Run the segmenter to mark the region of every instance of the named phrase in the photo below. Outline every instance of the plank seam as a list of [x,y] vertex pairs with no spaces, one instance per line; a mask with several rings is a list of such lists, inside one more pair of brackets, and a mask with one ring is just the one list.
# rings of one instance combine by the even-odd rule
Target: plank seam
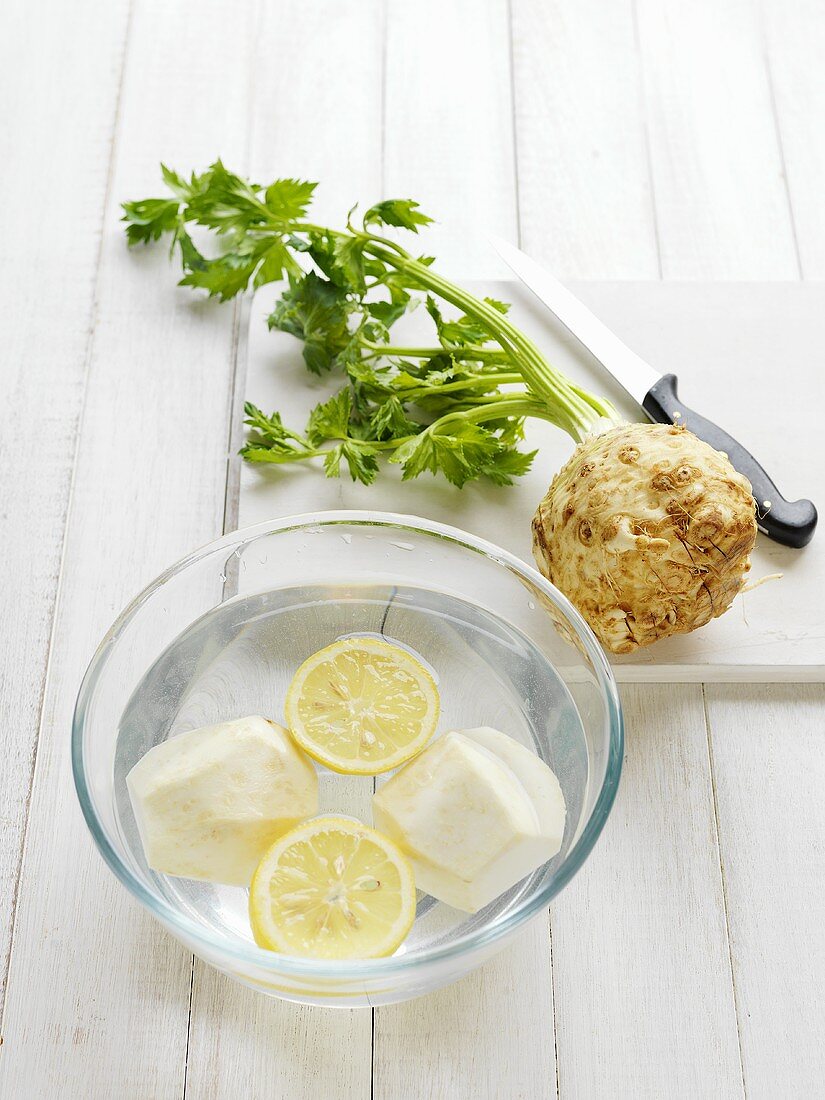
[[507,6],[508,18],[508,49],[511,107],[512,147],[516,227],[516,243],[521,248],[522,242],[521,210],[519,184],[519,147],[516,102],[515,53],[515,40],[513,0],[508,0]]
[[759,2],[759,16],[765,72],[771,108],[771,112],[781,169],[782,178],[795,254],[799,279],[804,280],[801,251],[794,212],[778,107],[777,103],[764,14],[764,4]]
[[558,1034],[556,1008],[555,975],[552,924],[548,909],[548,941],[550,960],[550,978],[551,1008],[553,1023],[554,1062],[556,1094],[557,1100],[560,1100],[561,1093],[560,1086],[560,1067],[558,1045]]
[[664,278],[663,269],[663,261],[653,162],[648,115],[645,93],[644,61],[642,52],[637,0],[631,0],[631,11],[634,41],[639,67],[639,111],[642,123],[647,173],[649,184],[654,236],[656,247],[658,274],[660,280]]
[[187,1027],[184,1058],[182,1100],[186,1100],[188,1076],[188,1070],[190,1046],[192,1017],[192,1010],[194,990],[195,968],[195,956],[190,954],[190,980],[187,1015]]
[[257,45],[261,37],[262,14],[260,0],[255,0],[250,23],[251,30],[249,48],[249,58],[248,62],[249,74],[247,82],[247,108],[245,124],[244,161],[245,167],[248,173],[251,166],[252,150],[254,146],[256,113],[254,108],[257,83],[257,62],[258,58]]
[[31,751],[28,786],[23,811],[23,828],[15,877],[15,882],[9,918],[11,931],[4,961],[2,988],[0,992],[0,1035],[4,1028],[8,986],[16,937],[16,920],[29,827],[31,803],[44,717],[43,713],[64,579],[64,569],[77,473],[77,461],[85,416],[94,342],[99,313],[100,272],[102,261],[106,219],[111,196],[121,116],[122,97],[134,9],[133,0],[129,1],[120,53],[120,70],[112,120],[112,132],[103,200],[101,206],[98,246],[94,264],[94,283],[84,357],[81,403],[72,439],[73,452],[71,473],[63,521],[57,584],[51,608],[51,622],[36,715],[36,732]]
[[242,415],[245,389],[247,336],[250,320],[249,299],[245,297],[234,303],[230,355],[230,384],[228,390],[226,475],[221,529],[223,533],[237,529],[239,512],[241,458],[239,452],[243,430]]
[[[221,527],[222,533],[237,529],[240,503],[240,474],[242,462],[239,452],[243,434],[243,413],[247,368],[247,354],[251,304],[251,297],[245,293],[233,300],[231,342],[229,359],[230,381],[227,397],[227,448],[223,511]],[[251,151],[254,144],[257,43],[260,37],[261,3],[256,0],[250,22],[246,120],[245,125],[244,165],[248,173],[251,163]]]
[[[376,1008],[370,1007],[371,1019],[371,1039],[370,1060],[371,1064],[370,1085],[370,1100],[374,1100],[375,1096],[375,1058],[376,1046],[375,1042],[376,1026]],[[375,781],[372,782],[374,787]]]
[[728,903],[728,894],[719,823],[717,788],[710,719],[707,701],[706,686],[703,682],[701,686],[704,721],[705,725],[713,810],[714,827],[719,864],[726,942],[737,1037],[737,1044],[743,1097],[747,1100],[747,1090],[745,1078],[740,1021],[740,1007],[732,955]]
[[387,128],[387,98],[388,36],[388,17],[387,4],[388,0],[384,0],[381,9],[381,55],[380,78],[381,83],[380,122],[380,148],[379,152],[380,164],[380,197],[382,201],[386,196],[386,150]]

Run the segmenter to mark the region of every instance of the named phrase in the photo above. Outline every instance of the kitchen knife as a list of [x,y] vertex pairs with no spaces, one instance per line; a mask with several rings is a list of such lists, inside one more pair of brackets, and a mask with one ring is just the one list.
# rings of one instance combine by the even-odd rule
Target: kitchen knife
[[747,477],[752,485],[759,528],[770,538],[785,545],[798,548],[805,546],[813,536],[817,522],[817,512],[813,503],[806,499],[787,502],[764,469],[752,455],[728,433],[681,402],[678,396],[676,375],[670,374],[660,375],[621,341],[579,300],[556,279],[518,248],[501,239],[490,237],[491,243],[513,272],[640,405],[651,421],[682,424],[715,449],[726,453],[733,467]]

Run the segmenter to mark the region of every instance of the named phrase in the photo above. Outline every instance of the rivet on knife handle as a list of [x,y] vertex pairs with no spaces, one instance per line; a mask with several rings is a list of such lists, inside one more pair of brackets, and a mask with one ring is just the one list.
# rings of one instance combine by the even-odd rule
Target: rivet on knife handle
[[734,468],[747,477],[751,483],[756,504],[758,525],[763,532],[777,542],[796,548],[804,547],[813,536],[817,523],[817,511],[811,500],[786,501],[762,466],[746,449],[724,430],[683,404],[678,398],[676,375],[668,374],[663,376],[650,388],[643,401],[643,407],[651,419],[658,422],[682,424],[715,449],[725,452]]

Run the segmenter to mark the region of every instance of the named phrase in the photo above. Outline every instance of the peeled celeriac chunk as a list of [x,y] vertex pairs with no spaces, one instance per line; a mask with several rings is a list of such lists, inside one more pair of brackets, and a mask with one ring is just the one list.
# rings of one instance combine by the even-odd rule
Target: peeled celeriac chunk
[[412,861],[417,887],[446,904],[468,912],[476,912],[559,852],[563,840],[566,810],[560,786],[552,770],[534,753],[499,731],[485,727],[473,730],[448,732],[401,769],[373,797],[374,825],[396,842]]
[[186,732],[153,747],[128,773],[127,784],[147,862],[151,868],[167,874],[243,886],[248,886],[258,862],[274,841],[301,820],[318,812],[318,782],[314,767],[282,727],[260,716],[250,716]]
[[490,727],[481,727],[462,731],[464,735],[495,754],[518,778],[530,799],[538,817],[541,834],[555,847],[551,855],[557,854],[562,845],[566,816],[566,805],[559,781],[550,767],[528,748],[502,732]]

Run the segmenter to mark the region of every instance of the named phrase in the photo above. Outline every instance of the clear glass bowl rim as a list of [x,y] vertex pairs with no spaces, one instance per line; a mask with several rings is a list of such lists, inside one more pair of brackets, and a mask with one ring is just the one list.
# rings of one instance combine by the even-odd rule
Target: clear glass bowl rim
[[[578,872],[599,837],[615,798],[622,768],[624,737],[622,711],[617,686],[603,651],[591,629],[569,600],[535,569],[493,543],[449,525],[411,515],[361,510],[337,510],[303,514],[269,520],[227,534],[197,549],[169,567],[137,595],[116,619],[94,653],[81,683],[73,715],[71,753],[74,782],[83,815],[101,855],[115,876],[148,910],[189,944],[201,945],[212,959],[217,955],[279,974],[301,979],[335,981],[384,980],[442,961],[479,951],[513,932],[546,907]],[[441,538],[480,555],[532,583],[555,605],[577,634],[592,665],[606,705],[608,732],[608,757],[604,778],[590,817],[553,880],[504,917],[445,945],[416,954],[342,962],[279,955],[253,945],[243,945],[212,935],[152,891],[124,864],[96,813],[85,772],[82,742],[87,706],[116,639],[146,601],[172,577],[221,548],[250,542],[263,535],[334,525],[387,527]]]

